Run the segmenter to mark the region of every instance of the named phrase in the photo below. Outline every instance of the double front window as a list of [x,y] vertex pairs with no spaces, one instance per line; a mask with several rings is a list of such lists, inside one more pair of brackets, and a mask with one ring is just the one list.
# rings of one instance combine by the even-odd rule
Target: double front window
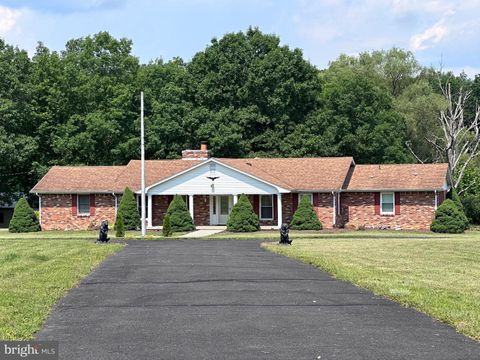
[[260,195],[260,219],[263,220],[273,220],[273,195]]
[[389,192],[387,193],[381,193],[380,196],[380,207],[381,215],[394,215],[395,211],[395,197],[393,192]]

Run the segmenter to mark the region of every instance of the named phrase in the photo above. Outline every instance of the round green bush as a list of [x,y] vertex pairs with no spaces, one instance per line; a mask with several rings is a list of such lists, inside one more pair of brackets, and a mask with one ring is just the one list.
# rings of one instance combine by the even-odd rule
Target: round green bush
[[480,225],[480,195],[468,195],[462,199],[462,203],[464,208],[465,215],[466,215],[470,223],[473,224]]
[[124,192],[121,199],[117,212],[117,217],[115,223],[114,229],[116,230],[117,224],[120,216],[122,216],[125,230],[136,230],[140,229],[141,225],[141,221],[139,212],[137,206],[137,204],[134,193],[127,187]]
[[233,207],[229,216],[227,223],[227,230],[233,232],[251,232],[258,231],[260,227],[259,219],[257,215],[254,211],[252,206],[249,200],[245,194],[241,194],[238,199],[237,203]]
[[460,212],[465,225],[465,229],[468,229],[470,225],[470,222],[468,218],[465,213],[465,210],[460,197],[457,192],[456,189],[452,188],[449,194],[449,196],[451,199],[455,204]]
[[171,224],[170,215],[167,214],[164,218],[163,220],[163,224],[162,231],[163,236],[168,237],[172,235],[172,231]]
[[180,195],[175,195],[167,210],[166,214],[170,219],[170,223],[172,232],[189,231],[196,230],[191,216],[185,203],[183,199]]
[[15,207],[13,215],[9,225],[9,232],[13,233],[32,232],[36,232],[41,230],[41,228],[37,217],[33,209],[29,205],[25,198],[21,198],[17,203]]
[[437,208],[434,219],[430,227],[431,231],[439,233],[462,233],[466,230],[466,225],[464,219],[464,215],[458,208],[453,200],[447,199]]
[[296,230],[322,230],[322,225],[310,202],[310,198],[306,196],[302,196],[298,207],[293,216],[290,224],[290,228]]

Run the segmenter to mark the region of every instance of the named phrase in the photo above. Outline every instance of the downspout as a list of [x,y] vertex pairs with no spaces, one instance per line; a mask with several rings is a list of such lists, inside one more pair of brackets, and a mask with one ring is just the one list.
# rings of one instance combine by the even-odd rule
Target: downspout
[[114,195],[115,203],[115,219],[117,215],[117,200],[118,202],[117,197],[114,192],[113,194],[112,192],[113,197]]
[[333,191],[332,190],[333,207],[333,227],[336,227],[336,210],[335,192]]
[[437,190],[434,190],[435,200],[435,202],[434,209],[437,210],[438,204],[438,197]]
[[34,194],[39,197],[39,218],[38,218],[40,227],[41,229],[42,223],[42,210],[41,195],[40,195],[37,193]]

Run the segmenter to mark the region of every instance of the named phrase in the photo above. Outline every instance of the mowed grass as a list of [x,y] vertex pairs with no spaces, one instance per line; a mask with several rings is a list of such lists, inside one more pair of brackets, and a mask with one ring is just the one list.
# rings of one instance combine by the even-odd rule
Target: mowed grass
[[[0,229],[0,240],[5,239],[82,239],[95,241],[98,238],[99,232],[98,230],[86,231],[88,230],[68,231],[46,231],[27,233],[10,233],[8,230]],[[141,239],[141,231],[126,231],[124,240],[137,240]],[[145,240],[164,239],[161,231],[148,231]],[[113,240],[117,239],[115,236],[115,232],[112,227],[110,227],[108,237]],[[185,233],[173,233],[173,237],[177,237]]]
[[368,238],[358,238],[363,232],[353,232],[338,236],[331,234],[318,239],[294,238],[293,246],[282,246],[275,243],[263,243],[265,248],[276,253],[292,257],[321,268],[341,279],[371,290],[376,294],[388,297],[408,307],[413,307],[456,328],[460,332],[480,341],[480,232],[471,232],[461,235],[453,235],[415,234],[396,232],[375,232],[376,236]]
[[124,246],[119,244],[98,245],[88,241],[75,239],[65,240],[12,239],[0,239],[0,339],[13,340],[30,339],[40,327],[49,314],[54,303],[73,287],[105,258]]

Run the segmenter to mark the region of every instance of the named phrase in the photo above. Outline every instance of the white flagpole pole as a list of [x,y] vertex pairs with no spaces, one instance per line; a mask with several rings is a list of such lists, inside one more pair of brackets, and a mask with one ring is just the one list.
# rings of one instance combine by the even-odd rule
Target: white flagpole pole
[[142,240],[146,234],[146,210],[145,203],[146,199],[145,192],[145,160],[144,137],[144,94],[142,90],[141,95],[141,205],[142,203],[141,210],[141,224]]

